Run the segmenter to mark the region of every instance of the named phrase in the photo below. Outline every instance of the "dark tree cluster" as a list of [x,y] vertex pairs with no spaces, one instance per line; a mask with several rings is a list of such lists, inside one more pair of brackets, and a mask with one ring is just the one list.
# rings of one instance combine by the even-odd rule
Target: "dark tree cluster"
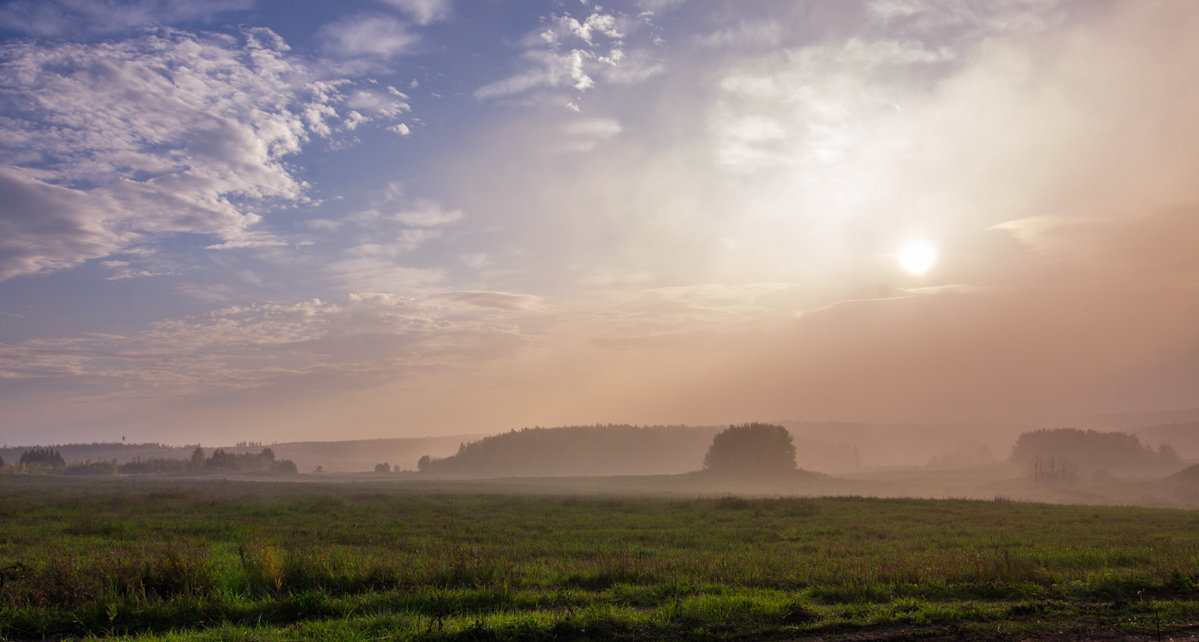
[[198,448],[193,452],[189,469],[200,472],[253,472],[296,473],[298,468],[291,460],[277,460],[273,451],[269,448],[264,448],[259,454],[249,453],[230,453],[220,449],[215,450],[209,458],[205,459],[202,449]]
[[709,472],[748,475],[776,474],[791,472],[796,469],[795,457],[796,452],[790,433],[782,426],[754,422],[740,425],[733,425],[716,435],[704,460],[704,469]]
[[1137,436],[1121,432],[1105,432],[1067,428],[1037,430],[1020,434],[1011,454],[1011,462],[1029,469],[1031,477],[1040,480],[1057,480],[1068,479],[1083,473],[1131,471],[1159,471],[1164,468],[1181,467],[1180,457],[1172,446],[1162,443],[1156,449],[1142,442]]
[[20,456],[19,465],[27,467],[42,467],[56,469],[63,468],[67,465],[60,453],[56,450],[48,448],[34,448],[26,451]]

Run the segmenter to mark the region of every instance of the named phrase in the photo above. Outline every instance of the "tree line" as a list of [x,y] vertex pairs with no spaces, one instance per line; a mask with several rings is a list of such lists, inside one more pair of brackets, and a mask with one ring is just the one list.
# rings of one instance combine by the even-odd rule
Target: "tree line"
[[[265,448],[259,453],[231,453],[219,448],[207,455],[202,448],[196,447],[189,459],[167,458],[136,458],[128,462],[102,461],[65,462],[60,452],[51,448],[32,448],[22,454],[18,463],[18,470],[28,472],[41,470],[58,471],[68,474],[204,474],[227,472],[257,472],[281,474],[294,474],[298,472],[296,464],[290,460],[277,458],[271,448]],[[0,458],[0,467],[5,463]]]

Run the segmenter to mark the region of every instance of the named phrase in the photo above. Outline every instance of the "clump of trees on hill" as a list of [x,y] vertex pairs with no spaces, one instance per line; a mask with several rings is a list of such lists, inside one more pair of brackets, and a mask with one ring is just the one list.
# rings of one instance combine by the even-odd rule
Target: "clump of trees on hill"
[[1116,472],[1156,472],[1181,466],[1181,460],[1174,448],[1166,443],[1155,448],[1141,442],[1137,436],[1121,432],[1105,432],[1067,428],[1037,430],[1020,434],[1010,458],[1013,463],[1025,467],[1033,479],[1039,481],[1059,481],[1072,479],[1083,474],[1102,474]]
[[740,425],[732,425],[715,436],[703,463],[704,470],[715,473],[725,473],[743,475],[775,474],[793,472],[796,468],[795,456],[796,450],[789,432],[782,426],[754,422]]

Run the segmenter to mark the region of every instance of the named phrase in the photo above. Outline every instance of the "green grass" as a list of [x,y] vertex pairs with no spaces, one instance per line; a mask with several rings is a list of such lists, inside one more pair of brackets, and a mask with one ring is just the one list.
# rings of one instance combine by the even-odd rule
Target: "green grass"
[[779,638],[850,636],[865,631],[954,635],[1165,634],[1199,626],[1199,512],[1148,508],[1059,506],[998,501],[872,499],[867,498],[701,499],[458,494],[419,484],[308,484],[202,480],[88,479],[0,476],[0,569],[0,638],[37,639],[46,636],[226,640],[315,639],[372,640]]

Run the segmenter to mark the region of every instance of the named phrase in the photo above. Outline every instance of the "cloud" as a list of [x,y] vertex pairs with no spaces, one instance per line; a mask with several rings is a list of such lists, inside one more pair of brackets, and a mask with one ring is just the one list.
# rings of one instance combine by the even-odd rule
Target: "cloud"
[[462,220],[464,215],[461,209],[447,209],[439,202],[425,198],[410,199],[406,193],[405,184],[398,182],[389,182],[377,197],[372,199],[370,208],[350,214],[345,220],[351,222],[378,235],[399,228],[434,228],[450,226]]
[[250,8],[254,0],[209,0],[201,3],[188,0],[146,0],[134,2],[113,2],[109,0],[14,0],[0,7],[0,21],[8,28],[43,37],[76,36],[83,34],[108,34],[116,32],[130,32],[146,27],[195,20],[208,21],[225,12]]
[[[1199,255],[1193,251],[1199,242],[1199,203],[1139,210],[1131,215],[1087,217],[1076,216],[1033,217],[1000,223],[993,228],[1009,233],[1043,265],[1056,271],[1056,278],[1062,285],[1119,288],[1134,286],[1150,288],[1199,288]],[[1046,287],[1052,282],[1041,282],[1040,287]]]
[[417,24],[424,25],[447,19],[451,15],[452,4],[451,0],[379,0],[385,3],[411,15]]
[[400,259],[418,245],[401,239],[384,244],[365,244],[349,248],[340,252],[339,258],[327,262],[323,267],[324,279],[344,291],[357,288],[391,294],[407,294],[415,292],[424,292],[445,281],[446,275],[443,269],[405,266]]
[[618,120],[610,118],[592,118],[586,119],[571,120],[561,126],[561,130],[567,137],[567,142],[564,148],[567,151],[583,152],[591,150],[600,143],[616,136],[622,132],[622,126]]
[[758,172],[769,168],[791,171],[799,167],[810,178],[829,173],[828,164],[842,164],[832,171],[845,176],[844,163],[855,158],[862,166],[904,153],[903,147],[912,143],[905,133],[886,131],[895,122],[902,119],[897,106],[923,96],[920,85],[926,81],[923,76],[943,71],[929,68],[955,59],[955,51],[946,47],[931,48],[916,40],[893,39],[869,40],[853,37],[841,42],[815,44],[788,49],[785,55],[760,57],[733,67],[718,80],[720,90],[713,103],[709,125],[715,138],[714,154],[717,164],[734,172]]
[[1025,33],[1041,31],[1060,24],[1068,18],[1067,4],[1060,0],[999,0],[987,3],[959,3],[947,4],[931,0],[874,0],[867,5],[868,16],[891,29],[900,29],[926,37],[944,40],[967,34],[973,36],[983,33]]
[[121,246],[134,240],[130,234],[107,228],[103,223],[107,217],[117,213],[111,203],[105,199],[98,202],[77,190],[48,184],[17,168],[0,168],[0,199],[6,204],[0,211],[0,279],[7,279],[17,275],[58,270],[70,267],[86,259],[106,256]]
[[321,28],[320,34],[326,49],[340,56],[351,57],[365,56],[370,57],[388,58],[411,52],[419,40],[418,36],[410,30],[406,24],[386,15],[380,14],[359,14],[342,18]]
[[630,37],[642,35],[645,25],[637,19],[618,12],[609,13],[598,10],[580,20],[568,14],[548,16],[545,28],[523,38],[520,58],[522,70],[506,78],[486,84],[475,91],[475,97],[482,100],[519,95],[538,90],[564,90],[577,95],[594,88],[599,81],[621,84],[636,84],[662,71],[661,65],[650,58],[644,50],[648,43],[635,43],[637,49],[629,51]]
[[477,307],[514,311],[536,309],[540,304],[540,297],[529,295],[488,291],[460,291],[441,294],[436,296],[441,298],[469,304]]
[[734,26],[722,28],[716,31],[696,37],[694,41],[699,47],[720,48],[732,46],[744,47],[749,46],[764,48],[776,47],[782,44],[783,32],[782,26],[775,20],[763,20],[751,22],[743,21]]
[[102,392],[132,386],[164,396],[188,396],[221,389],[228,392],[286,385],[300,377],[315,377],[329,385],[341,376],[353,379],[358,387],[376,385],[416,368],[454,367],[462,361],[490,360],[499,346],[511,345],[511,327],[491,320],[483,306],[470,302],[464,306],[446,305],[455,299],[419,301],[386,293],[354,293],[334,302],[312,299],[289,304],[262,304],[226,307],[206,314],[156,322],[146,330],[132,334],[92,334],[67,338],[30,340],[16,344],[0,344],[0,378],[10,380],[44,380],[81,379]]
[[462,210],[448,210],[434,201],[422,199],[410,202],[404,198],[402,186],[393,183],[373,208],[355,213],[336,226],[317,223],[318,228],[330,232],[340,229],[350,244],[335,250],[336,259],[328,262],[322,268],[326,277],[343,290],[399,293],[424,291],[445,278],[444,270],[437,268],[414,267],[410,255],[423,246],[442,237],[445,229],[459,222],[463,217]]
[[646,10],[652,12],[665,12],[679,7],[689,0],[638,0],[637,4]]
[[211,235],[219,239],[212,247],[248,247],[278,244],[265,233],[251,229],[262,219],[259,211],[306,202],[307,185],[296,178],[286,159],[301,150],[313,136],[333,136],[340,106],[353,103],[360,112],[357,119],[390,121],[408,109],[402,98],[375,87],[355,89],[349,81],[321,81],[302,63],[290,58],[288,45],[267,29],[247,29],[238,36],[193,34],[161,28],[134,38],[93,44],[16,42],[0,51],[9,72],[0,82],[5,125],[0,131],[0,150],[5,160],[3,189],[24,205],[5,209],[5,251],[0,257],[0,277],[64,269],[88,259],[102,257],[149,236],[184,232]]
[[439,203],[426,199],[419,199],[406,208],[394,214],[394,218],[406,225],[418,227],[436,227],[448,225],[457,222],[463,218],[462,210],[445,210]]

